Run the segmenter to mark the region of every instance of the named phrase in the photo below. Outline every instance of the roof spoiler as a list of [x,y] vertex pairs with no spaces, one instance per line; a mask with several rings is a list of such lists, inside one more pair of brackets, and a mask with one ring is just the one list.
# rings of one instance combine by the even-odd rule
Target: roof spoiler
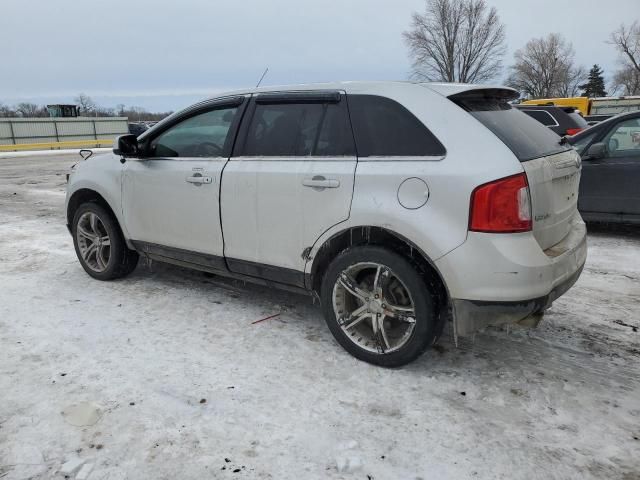
[[498,99],[506,101],[510,101],[517,100],[520,96],[519,92],[513,88],[496,85],[481,85],[454,83],[421,83],[424,87],[429,88],[446,97],[451,98],[485,98]]
[[480,89],[472,89],[456,93],[448,96],[451,100],[476,99],[482,99],[501,100],[507,102],[519,99],[519,93],[515,90],[504,88],[482,88]]

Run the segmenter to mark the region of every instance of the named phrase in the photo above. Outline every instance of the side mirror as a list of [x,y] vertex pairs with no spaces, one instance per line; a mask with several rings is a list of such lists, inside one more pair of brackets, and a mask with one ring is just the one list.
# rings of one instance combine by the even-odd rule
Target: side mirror
[[588,149],[585,155],[585,159],[600,159],[605,157],[607,152],[607,146],[603,143],[599,142],[591,145]]
[[135,157],[139,156],[140,151],[136,135],[132,134],[120,135],[122,136],[117,137],[114,143],[113,153],[125,157]]

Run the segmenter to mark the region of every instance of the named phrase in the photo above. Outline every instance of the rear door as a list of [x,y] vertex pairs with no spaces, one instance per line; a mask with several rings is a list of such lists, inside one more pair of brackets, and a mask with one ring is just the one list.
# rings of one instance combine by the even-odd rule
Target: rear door
[[254,97],[245,117],[233,155],[224,170],[222,178],[221,201],[222,224],[227,265],[231,271],[293,285],[304,286],[305,253],[323,232],[335,225],[348,219],[350,210],[356,164],[355,148],[348,118],[345,96],[342,92],[289,92],[274,94],[260,94]]
[[580,198],[579,207],[581,211],[592,213],[602,213],[616,215],[640,215],[640,120],[635,118],[619,122],[610,129],[601,140],[607,147],[607,153],[604,158],[596,159],[585,159],[583,163],[583,172],[580,190]]

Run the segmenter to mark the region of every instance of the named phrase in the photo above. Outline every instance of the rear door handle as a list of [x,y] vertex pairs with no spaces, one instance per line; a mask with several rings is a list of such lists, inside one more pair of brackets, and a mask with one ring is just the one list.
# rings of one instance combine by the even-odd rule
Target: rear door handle
[[321,190],[325,188],[337,188],[340,186],[340,182],[335,179],[327,179],[323,176],[315,176],[310,179],[304,179],[302,183],[304,187],[310,187],[316,189]]
[[192,176],[186,177],[187,182],[195,185],[210,184],[212,183],[212,178],[208,176],[196,175]]

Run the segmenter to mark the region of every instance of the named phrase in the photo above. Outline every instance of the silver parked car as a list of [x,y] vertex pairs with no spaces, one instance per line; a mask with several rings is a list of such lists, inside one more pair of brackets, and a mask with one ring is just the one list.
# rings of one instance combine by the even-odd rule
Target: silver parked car
[[586,229],[576,208],[581,166],[578,154],[543,125],[508,104],[519,95],[509,88],[456,84],[422,84],[395,82],[352,82],[236,91],[195,105],[163,120],[137,138],[131,135],[118,138],[113,154],[97,155],[79,164],[70,175],[66,202],[67,219],[81,265],[92,278],[108,280],[129,274],[140,256],[278,287],[316,293],[320,298],[327,324],[338,342],[358,359],[385,366],[400,366],[413,360],[438,338],[447,322],[452,322],[455,335],[467,335],[489,324],[538,320],[544,311],[578,279],[586,257]]

